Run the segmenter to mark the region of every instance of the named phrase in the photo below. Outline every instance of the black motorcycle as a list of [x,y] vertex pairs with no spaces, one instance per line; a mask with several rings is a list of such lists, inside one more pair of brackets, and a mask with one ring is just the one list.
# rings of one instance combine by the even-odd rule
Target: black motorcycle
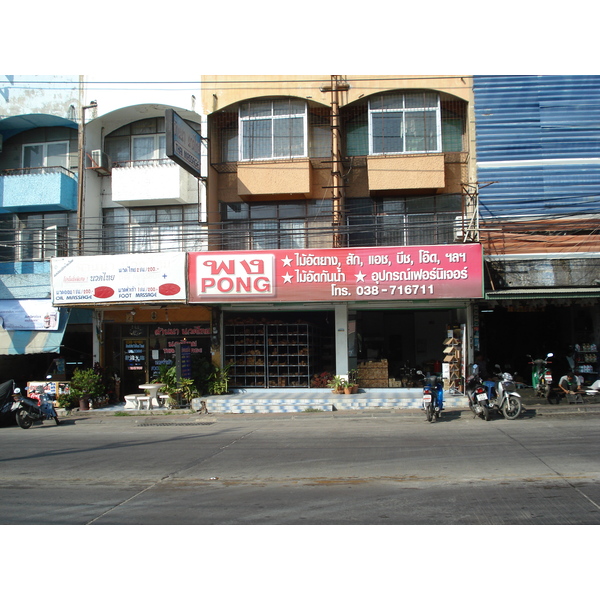
[[47,420],[54,420],[56,426],[60,424],[56,411],[52,403],[48,398],[46,394],[41,394],[39,400],[34,399],[22,396],[19,388],[14,388],[12,395],[12,410],[15,414],[17,424],[23,429],[27,429],[31,427],[33,423],[40,422]]
[[466,383],[466,391],[470,409],[471,409],[475,416],[479,416],[486,421],[490,421],[490,411],[488,394],[482,380],[479,376],[475,364],[473,368],[473,373]]
[[15,416],[12,410],[13,400],[14,380],[8,380],[0,385],[0,423],[14,424],[15,420]]

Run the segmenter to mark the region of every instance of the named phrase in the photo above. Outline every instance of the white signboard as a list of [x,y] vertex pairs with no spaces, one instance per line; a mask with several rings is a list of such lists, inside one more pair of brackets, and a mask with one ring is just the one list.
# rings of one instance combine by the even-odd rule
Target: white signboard
[[186,254],[182,252],[168,253],[134,254],[55,258],[51,259],[52,273],[52,301],[53,305],[133,303],[150,303],[186,300]]
[[0,303],[0,325],[6,330],[45,330],[50,331],[58,329],[59,321],[59,310],[52,306],[51,300],[2,300]]

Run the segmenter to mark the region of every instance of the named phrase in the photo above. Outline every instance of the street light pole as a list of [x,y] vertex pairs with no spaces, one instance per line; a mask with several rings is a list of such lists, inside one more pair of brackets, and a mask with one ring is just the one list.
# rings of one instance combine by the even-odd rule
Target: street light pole
[[85,160],[85,110],[97,107],[97,101],[91,101],[90,105],[81,106],[80,113],[80,119],[78,131],[78,185],[77,208],[77,215],[78,223],[77,227],[78,243],[78,255],[81,256],[83,252],[83,233],[84,199],[84,182]]

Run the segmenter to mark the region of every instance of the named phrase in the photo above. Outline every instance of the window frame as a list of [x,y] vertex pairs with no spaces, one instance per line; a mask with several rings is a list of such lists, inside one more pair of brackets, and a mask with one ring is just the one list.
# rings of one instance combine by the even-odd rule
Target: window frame
[[[368,100],[368,150],[370,156],[438,153],[443,152],[442,125],[441,114],[442,110],[440,93],[423,91],[425,92],[395,92],[391,94],[380,94]],[[415,113],[433,113],[435,117],[435,134],[432,139],[435,139],[436,149],[413,149],[407,148],[407,116]],[[374,119],[376,115],[393,115],[401,119],[401,129],[399,137],[402,141],[402,150],[375,150]],[[436,97],[435,106],[427,106],[425,101],[422,106],[407,106],[407,98],[419,96],[431,95]],[[379,102],[383,103],[387,99],[395,97],[402,98],[402,107],[374,107],[375,103]],[[423,136],[422,140],[427,141],[428,136]]]
[[[21,151],[21,163],[24,169],[49,168],[61,167],[67,169],[69,168],[69,157],[70,141],[68,140],[57,140],[42,142],[23,143]],[[37,167],[25,166],[25,154],[27,148],[35,147],[37,146],[42,147],[42,162],[43,164]],[[63,159],[63,164],[57,165],[48,165],[48,160],[49,156],[48,151],[48,147],[52,145],[58,145],[63,144],[66,146],[64,154],[60,155]]]
[[[132,208],[108,208],[103,210],[103,253],[110,254],[176,252],[194,251],[204,247],[204,231],[197,217],[197,205],[172,205]],[[179,210],[178,218],[174,218],[173,213]],[[163,210],[167,214],[160,214]]]
[[[299,98],[262,98],[245,102],[238,107],[238,160],[241,162],[287,160],[295,158],[308,158],[309,145],[308,126],[309,117],[308,102]],[[290,154],[282,155],[276,155],[276,131],[275,123],[286,120],[302,118],[302,153],[294,153],[290,143]],[[261,121],[270,122],[270,156],[256,156],[252,151],[250,156],[245,156],[246,139],[253,139],[250,135],[246,138],[246,130],[250,127],[250,123],[257,123]],[[249,111],[254,105],[270,103],[270,114],[258,115],[243,115],[245,110]],[[302,103],[303,109],[301,113],[290,110],[285,113],[276,111],[277,106],[283,106],[287,103],[289,107],[292,102]],[[291,140],[292,136],[290,134],[286,139]]]

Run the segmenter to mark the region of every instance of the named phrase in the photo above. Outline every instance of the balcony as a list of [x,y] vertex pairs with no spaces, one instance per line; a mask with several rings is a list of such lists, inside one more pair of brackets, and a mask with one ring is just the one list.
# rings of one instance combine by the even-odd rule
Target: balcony
[[302,199],[310,197],[312,170],[309,158],[299,160],[275,162],[270,161],[246,163],[242,162],[238,163],[237,168],[238,185],[237,190],[238,195],[245,200],[272,199]]
[[367,158],[368,178],[369,191],[382,193],[394,190],[441,190],[446,186],[445,169],[445,159],[443,154],[424,155],[384,156],[379,157],[371,156]]
[[112,173],[112,201],[125,207],[197,203],[198,199],[198,180],[167,158],[158,160],[136,161],[125,163],[114,163]]
[[74,173],[62,167],[45,167],[39,168],[17,169],[2,171],[0,178],[0,212],[6,213],[21,212],[67,211],[77,210],[77,179]]

